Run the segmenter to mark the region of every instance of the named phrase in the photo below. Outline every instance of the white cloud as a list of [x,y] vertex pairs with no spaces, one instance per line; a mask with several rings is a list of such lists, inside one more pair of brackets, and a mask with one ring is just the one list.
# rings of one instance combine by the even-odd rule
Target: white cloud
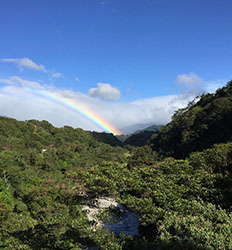
[[97,86],[99,87],[95,88],[91,88],[88,93],[89,93],[90,96],[94,97],[98,97],[104,100],[119,100],[121,95],[120,91],[116,88],[107,83],[98,83]]
[[207,81],[201,77],[194,73],[190,73],[188,74],[184,74],[178,75],[176,80],[175,82],[180,86],[181,86],[182,93],[195,95],[195,96],[203,93],[206,92],[212,93],[216,91],[216,90],[224,85],[226,81],[225,79],[223,80],[211,81]]
[[[95,113],[100,117],[115,127],[120,128],[137,123],[145,123],[164,124],[170,121],[171,116],[176,109],[183,107],[190,101],[190,97],[174,95],[157,97],[147,99],[143,99],[132,102],[112,102],[110,103],[100,99],[92,97],[86,94],[69,90],[62,90],[52,87],[53,86],[42,85],[38,82],[34,82],[23,79],[17,76],[13,76],[6,79],[0,79],[0,83],[4,83],[2,87],[0,87],[0,114],[22,120],[36,119],[41,120],[47,120],[56,126],[60,127],[65,125],[69,125],[75,127],[80,127],[87,130],[91,130],[102,131],[102,128],[85,117],[78,112],[69,108],[64,102],[60,103],[49,97],[58,96],[64,98],[70,102],[74,102],[79,106],[81,110],[88,109]],[[46,96],[40,94],[46,91]]]
[[[41,120],[47,120],[57,127],[61,127],[65,125],[82,128],[86,130],[91,130],[102,131],[102,128],[76,110],[74,110],[64,103],[74,103],[78,106],[80,110],[90,110],[96,114],[99,118],[103,119],[116,128],[121,128],[138,123],[142,123],[165,124],[170,121],[173,114],[177,109],[185,107],[195,97],[195,93],[189,92],[184,94],[163,96],[137,100],[132,102],[107,102],[101,99],[93,97],[83,93],[70,90],[59,89],[48,85],[43,85],[38,82],[25,80],[17,76],[13,76],[6,79],[0,79],[0,83],[3,83],[0,89],[0,114],[22,120],[36,119]],[[211,83],[215,86],[216,83],[204,82],[204,86],[212,88]],[[56,101],[61,98],[67,101],[62,102]],[[50,98],[54,96],[59,98]]]
[[205,88],[206,92],[212,93],[214,92],[219,88],[223,87],[226,81],[227,80],[217,80],[219,81],[210,82],[206,82],[206,84]]
[[60,72],[56,72],[52,74],[52,78],[58,78],[56,79],[60,78],[64,78],[64,77]]
[[38,82],[25,80],[17,76],[12,76],[8,79],[0,79],[0,82],[10,85],[12,85],[24,88],[28,87],[31,88],[41,89],[42,87],[43,86],[39,83]]
[[75,79],[75,81],[79,82],[80,80],[77,76],[73,79]]
[[203,82],[203,79],[196,74],[192,73],[188,73],[190,74],[182,74],[177,76],[176,83],[190,87],[194,87],[197,86]]
[[47,70],[44,65],[41,64],[39,65],[32,61],[31,59],[27,58],[5,58],[0,60],[3,62],[14,63],[19,67],[21,71],[25,68],[32,69],[38,71],[47,72]]

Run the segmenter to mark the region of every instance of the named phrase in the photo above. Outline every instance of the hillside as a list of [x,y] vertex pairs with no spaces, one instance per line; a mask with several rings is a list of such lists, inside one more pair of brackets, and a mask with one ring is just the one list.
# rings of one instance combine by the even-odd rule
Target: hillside
[[150,126],[145,128],[141,130],[137,130],[133,133],[131,134],[127,134],[117,135],[116,138],[123,143],[122,144],[122,145],[141,146],[143,146],[147,144],[152,135],[158,132],[162,126],[158,125],[152,125]]
[[108,144],[112,146],[123,146],[123,145],[122,141],[119,140],[117,136],[115,136],[112,134],[107,133],[103,132],[101,133],[97,132],[93,131],[95,132],[92,132],[93,137],[98,141],[101,142]]
[[[112,134],[91,132],[66,126],[62,128],[56,128],[46,121],[29,120],[24,122],[5,117],[0,117],[0,249],[45,250],[49,249],[56,250],[99,249],[108,250],[152,250],[205,250],[232,249],[232,134],[231,130],[232,82],[228,82],[227,86],[214,93],[201,96],[198,102],[192,103],[186,108],[176,112],[171,122],[161,128],[160,132],[154,134],[148,144],[139,147],[131,146],[120,147],[121,143]],[[111,232],[105,226],[116,222],[123,223],[121,219],[125,212],[139,219],[139,226],[134,234],[130,235]],[[91,212],[97,209],[95,202],[97,199],[110,201],[121,205],[117,207],[106,207],[91,221]],[[142,136],[144,141],[145,135],[141,133],[134,136]],[[139,144],[139,139],[134,137],[135,143]]]
[[125,139],[124,144],[124,145],[139,146],[143,146],[147,144],[148,142],[148,141],[155,132],[153,131],[143,131],[136,133],[129,136],[129,137]]
[[232,80],[227,85],[227,86],[217,90],[214,94],[206,94],[201,96],[200,100],[196,103],[192,102],[186,108],[178,110],[173,116],[172,121],[167,125],[161,128],[159,135],[154,135],[151,141],[153,149],[164,156],[171,156],[177,158],[184,158],[191,152],[200,151],[209,147],[216,143],[224,143],[232,140],[232,87]]
[[[0,150],[6,150],[17,151],[28,156],[37,154],[43,151],[47,154],[50,153],[55,157],[55,155],[61,155],[65,158],[67,152],[67,157],[73,160],[75,159],[77,164],[85,165],[86,158],[88,158],[87,166],[91,162],[95,164],[100,161],[109,159],[120,160],[117,154],[118,152],[124,152],[121,147],[112,148],[109,144],[121,144],[112,134],[90,132],[77,128],[77,129],[67,126],[60,128],[56,128],[46,121],[41,121],[31,120],[24,122],[18,121],[12,118],[0,117],[0,133],[1,131]],[[108,144],[102,143],[102,141],[107,141]],[[103,153],[107,151],[107,154]]]
[[148,142],[152,136],[153,135],[157,133],[159,133],[158,132],[162,126],[158,125],[152,125],[142,130],[138,130],[132,134],[127,136],[123,141],[124,146],[125,145],[138,146],[144,146],[149,143]]
[[158,132],[162,126],[163,125],[153,125],[149,126],[141,130],[138,130],[133,133],[136,134],[146,131],[154,132]]
[[135,124],[121,128],[120,127],[120,131],[122,131],[122,133],[127,135],[128,134],[133,134],[137,132],[138,131],[140,131],[145,129],[153,125],[152,123],[139,123]]

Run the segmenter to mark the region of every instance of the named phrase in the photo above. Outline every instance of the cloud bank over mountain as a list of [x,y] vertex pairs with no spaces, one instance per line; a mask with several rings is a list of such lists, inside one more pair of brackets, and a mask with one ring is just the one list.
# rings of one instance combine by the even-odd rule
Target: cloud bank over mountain
[[[88,130],[102,131],[98,124],[89,119],[86,110],[90,111],[116,128],[120,128],[139,123],[151,123],[159,125],[165,124],[171,120],[171,117],[176,110],[184,107],[198,95],[204,91],[208,91],[212,92],[222,85],[221,81],[208,82],[196,74],[190,73],[186,74],[178,75],[175,82],[180,88],[180,93],[176,94],[133,100],[135,101],[119,101],[122,93],[117,87],[113,86],[109,83],[98,83],[96,87],[92,87],[85,93],[55,86],[52,81],[46,85],[44,81],[36,80],[31,81],[24,77],[17,75],[0,78],[0,115],[12,117],[21,120],[27,120],[31,119],[46,120],[58,127],[66,125],[82,128]],[[7,58],[0,61],[6,63],[14,63],[19,67],[20,71],[24,68],[32,70],[41,71],[41,74],[46,75],[49,82],[50,77],[58,79],[65,79],[62,74],[53,70],[53,72],[47,70],[45,66],[37,64],[28,58],[16,59],[11,59]],[[76,103],[78,109],[73,109],[64,102]],[[65,101],[60,102],[53,96],[58,96]]]
[[142,99],[131,102],[107,102],[80,92],[76,92],[69,90],[60,89],[47,85],[42,85],[38,82],[29,81],[21,78],[18,76],[13,76],[6,79],[0,79],[3,84],[0,88],[0,96],[1,100],[0,107],[1,115],[13,117],[22,120],[36,119],[41,120],[47,120],[56,126],[60,127],[65,125],[69,125],[75,127],[80,127],[89,130],[94,130],[101,131],[101,129],[78,112],[74,112],[61,104],[54,101],[39,94],[41,91],[45,91],[51,94],[58,94],[71,100],[78,101],[82,106],[86,106],[113,125],[118,128],[141,122],[146,123],[152,122],[155,124],[166,124],[175,110],[186,105],[191,100],[192,96],[174,95],[165,96],[146,99]]

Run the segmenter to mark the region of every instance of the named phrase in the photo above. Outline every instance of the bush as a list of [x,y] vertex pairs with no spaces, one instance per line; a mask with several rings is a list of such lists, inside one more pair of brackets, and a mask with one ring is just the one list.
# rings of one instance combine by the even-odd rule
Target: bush
[[161,223],[160,221],[159,230],[159,238],[160,240],[159,245],[160,249],[166,249],[167,245],[172,246],[171,249],[187,249],[216,250],[221,250],[232,249],[232,213],[228,214],[224,209],[218,208],[214,205],[200,201],[192,201],[193,208],[192,213],[185,216],[182,215],[177,212],[166,212],[164,219]]

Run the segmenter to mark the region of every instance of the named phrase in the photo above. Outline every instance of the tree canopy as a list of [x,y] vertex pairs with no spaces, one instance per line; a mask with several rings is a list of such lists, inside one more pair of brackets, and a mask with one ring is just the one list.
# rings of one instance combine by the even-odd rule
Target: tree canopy
[[[226,87],[219,89],[213,94],[202,95],[197,102],[192,102],[184,109],[179,110],[173,115],[173,119],[157,133],[153,133],[152,137],[146,144],[147,135],[142,133],[131,138],[132,145],[126,145],[119,141],[112,134],[91,132],[66,126],[62,128],[56,128],[46,121],[18,121],[12,118],[0,117],[0,249],[14,249],[37,250],[41,249],[66,250],[89,249],[93,248],[118,250],[143,249],[147,250],[152,249],[163,250],[167,249],[200,250],[232,250],[232,119],[232,81]],[[113,234],[102,227],[95,228],[83,208],[87,201],[91,203],[97,197],[112,197],[128,210],[136,213],[140,218],[139,234],[134,236]],[[117,212],[106,208],[99,217],[103,222]]]

